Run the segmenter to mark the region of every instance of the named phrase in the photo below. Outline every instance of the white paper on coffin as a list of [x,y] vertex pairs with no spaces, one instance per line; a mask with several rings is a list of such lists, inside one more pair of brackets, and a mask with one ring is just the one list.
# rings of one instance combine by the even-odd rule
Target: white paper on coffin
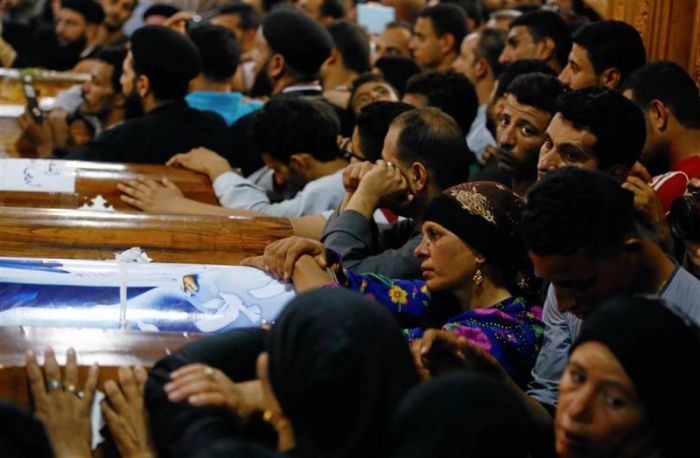
[[64,161],[43,159],[0,159],[0,191],[25,191],[71,193],[75,192],[76,173],[74,169],[65,165]]
[[[285,305],[295,294],[291,286],[280,282],[258,269],[240,266],[150,263],[146,264],[134,263],[128,266],[128,297],[127,320],[131,328],[154,331],[220,332],[237,327],[257,326],[274,320]],[[0,325],[71,326],[119,328],[119,271],[116,261],[4,258],[0,258]],[[197,286],[196,291],[185,289],[183,279],[187,276],[193,278]]]

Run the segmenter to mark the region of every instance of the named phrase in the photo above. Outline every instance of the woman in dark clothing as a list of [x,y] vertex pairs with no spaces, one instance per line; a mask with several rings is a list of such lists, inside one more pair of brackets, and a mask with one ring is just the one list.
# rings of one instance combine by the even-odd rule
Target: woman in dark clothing
[[[358,294],[340,289],[324,289],[300,295],[288,304],[269,333],[266,349],[258,358],[257,367],[261,396],[254,396],[262,401],[250,406],[249,396],[244,410],[264,410],[264,418],[273,425],[279,436],[279,449],[294,457],[313,458],[378,457],[385,428],[403,396],[418,380],[417,371],[400,329],[392,316],[381,307]],[[192,400],[209,392],[225,375],[206,366],[192,365],[179,370],[166,390],[171,400]],[[197,437],[192,428],[205,434],[208,428],[192,425],[187,432],[188,437]],[[237,404],[229,399],[213,404],[229,407]],[[233,390],[224,389],[219,393],[236,393],[234,384],[229,379],[228,384]],[[175,398],[171,397],[173,392],[179,393]]]
[[582,332],[573,347],[567,367],[562,377],[556,415],[556,451],[561,458],[607,457],[626,458],[666,458],[698,455],[696,417],[700,407],[700,392],[697,387],[700,376],[700,330],[679,310],[658,300],[639,298],[622,298],[613,300],[603,305],[584,321]]

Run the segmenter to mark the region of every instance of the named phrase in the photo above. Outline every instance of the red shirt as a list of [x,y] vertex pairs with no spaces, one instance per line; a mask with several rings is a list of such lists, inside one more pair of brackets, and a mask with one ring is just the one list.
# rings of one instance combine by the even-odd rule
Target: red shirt
[[670,210],[671,203],[686,192],[689,180],[695,178],[700,178],[700,155],[696,155],[683,160],[675,164],[671,167],[672,171],[654,177],[651,184],[652,187],[656,192],[666,212]]

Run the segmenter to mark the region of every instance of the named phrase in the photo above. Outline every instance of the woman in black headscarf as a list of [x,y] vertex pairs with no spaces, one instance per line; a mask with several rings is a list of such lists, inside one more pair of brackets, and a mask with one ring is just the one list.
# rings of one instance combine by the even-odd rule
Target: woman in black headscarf
[[413,389],[402,402],[389,428],[386,457],[391,458],[523,458],[534,456],[531,444],[536,436],[533,425],[518,395],[511,387],[496,379],[468,371],[464,371],[430,380]]
[[[520,386],[526,385],[540,347],[543,330],[541,310],[527,293],[533,289],[532,268],[520,235],[520,219],[524,203],[520,197],[501,185],[489,182],[471,182],[450,187],[429,203],[423,217],[421,242],[415,250],[415,255],[420,258],[424,280],[401,280],[370,273],[361,274],[335,269],[336,278],[332,280],[313,257],[303,255],[310,252],[315,256],[319,250],[314,243],[296,237],[277,242],[287,257],[298,257],[281,264],[294,265],[293,279],[297,292],[320,287],[340,286],[360,292],[382,304],[400,319],[407,339],[417,348],[427,347],[425,329],[442,328],[441,339],[460,339],[490,354]],[[436,363],[435,358],[423,355],[430,376],[442,372],[437,367],[454,367],[459,361]],[[276,257],[266,250],[266,256],[245,261],[264,268],[276,265]],[[458,354],[457,360],[466,359]],[[325,256],[330,260],[331,252]]]
[[404,394],[417,382],[417,373],[401,332],[392,316],[376,304],[355,293],[338,289],[327,289],[312,292],[299,296],[288,305],[271,331],[267,353],[262,355],[258,362],[258,374],[263,386],[267,409],[266,416],[279,426],[288,421],[293,432],[294,448],[293,455],[306,458],[325,457],[370,457],[379,456],[380,441],[387,423]]
[[573,347],[567,368],[562,377],[556,416],[556,451],[561,458],[606,457],[625,458],[698,456],[696,415],[700,408],[700,392],[697,385],[700,380],[700,330],[680,312],[658,300],[638,298],[623,298],[613,300],[603,305],[585,320],[579,338]]
[[[291,456],[307,458],[371,458],[379,455],[380,442],[388,422],[402,397],[418,380],[417,371],[400,329],[392,316],[380,306],[357,294],[341,289],[324,289],[300,295],[288,304],[270,331],[266,349],[258,358],[257,369],[263,403],[255,408],[264,409],[264,417],[278,432],[278,448]],[[192,365],[182,369],[188,374],[184,384],[174,380],[178,391],[187,392],[186,400],[198,396],[197,386],[206,391],[226,375],[207,366]],[[205,436],[210,427],[202,422],[186,432],[188,437]],[[212,450],[239,449],[240,444],[210,443]],[[199,452],[206,456],[206,448]],[[222,407],[232,402],[221,402]]]

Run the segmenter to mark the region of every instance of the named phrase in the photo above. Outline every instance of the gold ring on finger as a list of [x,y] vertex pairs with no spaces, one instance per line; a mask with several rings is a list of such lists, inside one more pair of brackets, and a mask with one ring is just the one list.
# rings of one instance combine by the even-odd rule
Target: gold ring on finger
[[203,372],[206,378],[213,381],[214,379],[214,370],[210,367],[206,366]]
[[78,391],[77,387],[76,386],[72,384],[69,384],[65,386],[65,391],[72,394],[77,395]]

